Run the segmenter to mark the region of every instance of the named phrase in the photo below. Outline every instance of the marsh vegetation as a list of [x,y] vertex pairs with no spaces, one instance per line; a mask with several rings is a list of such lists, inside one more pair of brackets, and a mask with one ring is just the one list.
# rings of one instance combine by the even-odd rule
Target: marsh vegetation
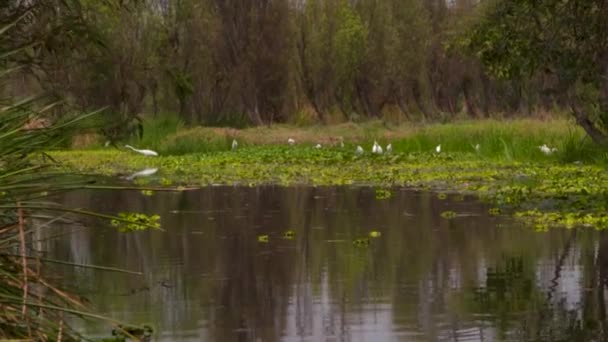
[[[89,329],[74,317],[105,319],[85,306],[84,288],[73,287],[74,279],[94,281],[100,272],[112,272],[111,281],[131,276],[114,306],[144,305],[168,292],[171,305],[179,305],[175,291],[201,291],[205,300],[239,308],[232,317],[219,314],[205,333],[211,336],[274,339],[296,337],[328,337],[379,338],[383,328],[393,337],[415,336],[421,340],[463,336],[542,339],[546,336],[604,338],[605,314],[605,235],[594,231],[608,228],[608,23],[604,1],[515,0],[459,1],[413,0],[247,0],[117,1],[52,0],[48,1],[9,1],[0,7],[0,339],[79,340],[82,332],[100,337],[150,339],[155,326],[140,326],[147,319],[160,326],[161,339],[186,338],[186,330],[161,335],[171,324],[154,317],[162,308],[137,317],[133,309],[99,308],[99,312],[137,323],[129,326],[107,318],[103,330]],[[361,333],[349,314],[413,315],[412,306],[423,307],[421,329],[411,329],[412,321],[391,326],[364,325]],[[214,261],[220,271],[198,270],[170,262],[156,262],[162,273],[147,263],[152,250],[185,252],[179,259],[185,264],[204,258]],[[450,301],[437,314],[484,316],[483,325],[474,319],[450,320],[466,328],[430,327],[428,298]],[[321,333],[310,309],[313,302],[333,306],[338,297],[348,301],[334,307],[347,315],[327,314],[341,324],[323,324],[339,331]],[[201,216],[196,207],[210,205],[190,198],[192,192],[213,202],[213,209],[227,214]],[[201,237],[209,252],[188,254],[191,236]],[[533,276],[549,271],[531,265],[548,260],[554,263],[553,278]],[[426,285],[439,292],[401,293],[401,288]],[[298,328],[279,329],[267,321],[279,316]],[[512,233],[527,237],[516,244],[492,238]],[[187,279],[186,274],[215,277],[205,285]],[[531,327],[504,316],[523,312]],[[70,228],[99,230],[77,239]],[[350,305],[379,305],[388,309],[351,310]],[[232,218],[252,219],[238,232]],[[585,290],[560,278],[567,271]],[[427,253],[452,248],[458,252],[431,257]],[[101,300],[113,294],[92,292],[90,298]],[[188,315],[193,312],[173,307],[166,312]],[[489,231],[465,229],[469,225],[485,225]],[[413,225],[399,232],[400,219]],[[118,244],[130,248],[110,255]],[[386,293],[396,293],[389,309]],[[304,259],[285,251],[304,251]],[[424,242],[411,238],[424,231]],[[443,242],[435,245],[431,231]],[[109,238],[107,247],[95,244]],[[287,214],[287,222],[273,219]],[[80,275],[67,266],[85,270]],[[199,329],[190,323],[181,329]]]

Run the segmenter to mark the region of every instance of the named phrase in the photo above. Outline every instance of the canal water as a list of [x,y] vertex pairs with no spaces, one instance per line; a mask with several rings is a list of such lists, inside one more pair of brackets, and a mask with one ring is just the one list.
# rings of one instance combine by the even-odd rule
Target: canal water
[[[579,341],[600,340],[606,338],[605,287],[608,276],[608,234],[590,229],[557,229],[540,233],[509,218],[491,215],[491,206],[470,198],[395,188],[387,192],[367,187],[267,187],[210,187],[195,191],[142,193],[138,191],[76,191],[64,195],[60,201],[69,206],[94,210],[103,213],[138,212],[160,215],[163,231],[120,233],[105,222],[86,220],[45,230],[43,247],[48,257],[82,264],[110,266],[141,273],[131,274],[55,265],[50,276],[87,299],[96,312],[133,324],[151,324],[155,330],[154,341]],[[76,320],[71,324],[89,337],[110,337],[112,327],[104,322]]]

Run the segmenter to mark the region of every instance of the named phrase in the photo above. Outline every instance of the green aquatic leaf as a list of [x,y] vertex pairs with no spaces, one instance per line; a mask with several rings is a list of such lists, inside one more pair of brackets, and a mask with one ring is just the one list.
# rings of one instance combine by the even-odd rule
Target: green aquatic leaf
[[489,214],[493,216],[497,216],[501,214],[501,209],[499,208],[490,208],[488,211]]
[[388,198],[392,197],[392,194],[390,190],[382,189],[376,189],[375,192],[375,198],[379,200],[390,199]]
[[377,231],[370,231],[369,233],[369,237],[373,238],[377,238],[381,236],[381,232]]
[[267,235],[258,235],[257,237],[257,241],[261,243],[268,243],[269,241],[269,236]]
[[356,246],[362,247],[367,246],[370,244],[371,240],[367,237],[363,238],[358,238],[353,241],[353,244]]
[[[585,225],[602,229],[606,226],[603,217],[608,208],[608,174],[600,165],[576,165],[560,164],[544,159],[540,162],[500,159],[480,159],[479,155],[471,153],[446,152],[453,156],[452,161],[443,154],[436,156],[425,152],[393,153],[401,156],[399,160],[393,161],[393,156],[384,158],[355,157],[354,152],[342,153],[333,149],[323,149],[319,150],[296,146],[251,146],[245,150],[178,156],[161,156],[153,161],[154,165],[149,165],[151,159],[137,157],[118,151],[87,151],[51,152],[51,156],[59,161],[61,170],[106,174],[111,175],[120,174],[150,166],[163,167],[165,180],[150,179],[151,182],[205,185],[214,184],[255,186],[265,184],[295,185],[300,184],[327,186],[348,184],[373,186],[375,198],[386,199],[396,190],[392,187],[404,187],[434,192],[438,199],[444,198],[445,194],[454,192],[461,194],[447,197],[458,201],[464,199],[463,194],[470,194],[491,206],[516,215],[520,219],[534,227],[533,219],[516,214],[536,207],[545,213],[553,212],[551,226],[562,225],[568,227]],[[479,141],[489,152],[492,148],[490,142]],[[513,154],[514,158],[523,154],[518,151]],[[502,156],[499,140],[496,147]],[[418,150],[425,150],[421,144]],[[510,137],[506,142],[511,143]]]
[[441,213],[441,217],[442,217],[446,219],[452,219],[456,217],[458,215],[453,211],[445,211]]
[[160,229],[160,216],[155,214],[150,216],[142,213],[123,213],[125,212],[117,214],[118,219],[111,219],[111,225],[117,228],[119,232],[129,232],[140,231],[148,229]]

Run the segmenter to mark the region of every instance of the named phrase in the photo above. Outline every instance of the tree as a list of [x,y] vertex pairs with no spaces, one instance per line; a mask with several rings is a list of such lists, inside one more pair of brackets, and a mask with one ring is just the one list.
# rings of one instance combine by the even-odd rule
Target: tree
[[513,79],[526,79],[540,74],[551,75],[557,78],[555,91],[565,96],[576,121],[597,144],[608,144],[608,19],[608,4],[603,0],[576,1],[572,0],[489,0],[481,8],[481,17],[473,23],[459,39],[457,43],[467,51],[475,54],[492,74],[500,78]]

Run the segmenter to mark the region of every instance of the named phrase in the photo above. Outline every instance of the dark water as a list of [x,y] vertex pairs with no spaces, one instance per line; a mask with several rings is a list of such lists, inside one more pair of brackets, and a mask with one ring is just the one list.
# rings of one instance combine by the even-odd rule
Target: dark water
[[[44,245],[50,256],[80,263],[112,266],[142,272],[141,276],[58,266],[53,274],[88,298],[100,313],[135,323],[153,323],[158,341],[587,341],[604,339],[606,326],[604,287],[608,262],[608,235],[591,230],[560,230],[540,234],[506,219],[488,216],[489,205],[451,195],[445,201],[433,194],[394,189],[392,198],[378,201],[372,188],[242,188],[218,187],[183,193],[157,193],[149,197],[135,191],[74,192],[64,197],[65,204],[111,213],[130,211],[160,214],[165,232],[116,233],[111,227],[78,228],[77,233],[52,239]],[[90,336],[108,336],[111,328],[104,324],[75,322],[76,326]],[[382,232],[369,246],[357,246],[352,243],[372,231]],[[449,209],[460,215],[452,220],[443,219],[440,214]],[[293,240],[282,238],[286,230],[296,231]],[[268,235],[268,243],[258,242],[259,235]]]

